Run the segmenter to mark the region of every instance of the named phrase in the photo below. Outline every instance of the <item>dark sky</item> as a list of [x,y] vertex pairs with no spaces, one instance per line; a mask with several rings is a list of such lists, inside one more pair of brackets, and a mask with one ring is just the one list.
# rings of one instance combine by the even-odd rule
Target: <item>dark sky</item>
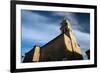
[[71,24],[72,28],[73,31],[76,37],[77,41],[80,45],[80,48],[81,46],[82,50],[87,51],[85,50],[89,49],[90,45],[90,14],[88,13],[82,13],[62,12],[41,11],[27,10],[21,10],[21,17],[22,33],[22,37],[21,35],[22,39],[21,45],[22,47],[21,46],[22,50],[22,55],[23,55],[31,49],[33,49],[31,48],[35,46],[33,45],[37,45],[42,46],[44,45],[51,40],[57,36],[60,35],[61,32],[59,28],[60,28],[61,24],[60,24],[65,16],[67,17]]

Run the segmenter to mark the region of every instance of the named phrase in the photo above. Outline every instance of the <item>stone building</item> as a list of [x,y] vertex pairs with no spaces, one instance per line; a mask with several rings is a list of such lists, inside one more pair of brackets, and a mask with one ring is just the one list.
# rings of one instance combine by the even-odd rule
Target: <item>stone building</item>
[[55,61],[60,61],[67,60],[65,61],[70,60],[81,60],[83,59],[80,47],[76,40],[74,33],[73,33],[70,25],[71,25],[69,21],[64,18],[61,24],[60,31],[61,29],[61,34],[49,42],[43,46],[41,47],[37,46],[33,46],[35,47],[27,53],[26,52],[25,57],[23,61],[24,62],[40,62]]

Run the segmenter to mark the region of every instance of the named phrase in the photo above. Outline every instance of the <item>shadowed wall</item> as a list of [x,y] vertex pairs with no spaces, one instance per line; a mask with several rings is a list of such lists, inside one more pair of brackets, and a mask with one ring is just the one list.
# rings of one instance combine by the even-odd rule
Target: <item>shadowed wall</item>
[[[81,53],[80,55],[80,50],[77,51],[79,52],[75,52],[72,48],[71,41],[69,38],[70,37],[68,37],[64,34],[62,34],[47,44],[45,46],[41,47],[40,57],[40,61],[56,61],[69,60],[82,60],[83,59]],[[77,47],[75,48],[74,46],[74,49],[77,49]]]

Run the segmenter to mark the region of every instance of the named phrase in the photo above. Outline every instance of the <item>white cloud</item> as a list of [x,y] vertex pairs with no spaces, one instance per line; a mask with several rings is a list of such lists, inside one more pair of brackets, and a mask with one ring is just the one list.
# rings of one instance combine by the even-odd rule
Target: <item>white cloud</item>
[[[28,28],[24,27],[22,27],[22,39],[27,40],[35,41],[40,42],[46,43],[53,39],[54,38],[59,35],[59,32],[56,30],[59,29],[55,26],[47,26],[47,29],[46,27],[44,28],[43,26],[43,30],[33,29]],[[45,28],[46,28],[46,29],[45,30]]]
[[67,12],[66,14],[66,12],[62,12],[61,14],[61,12],[57,12],[57,13],[52,14],[56,16],[61,16],[65,17],[69,20],[72,25],[72,28],[76,29],[80,27],[76,26],[78,25],[78,20],[77,22],[76,17],[74,13]]
[[81,49],[84,51],[85,51],[90,48],[90,35],[87,33],[81,32],[77,30],[73,30],[73,31],[75,34],[77,40],[80,45]]

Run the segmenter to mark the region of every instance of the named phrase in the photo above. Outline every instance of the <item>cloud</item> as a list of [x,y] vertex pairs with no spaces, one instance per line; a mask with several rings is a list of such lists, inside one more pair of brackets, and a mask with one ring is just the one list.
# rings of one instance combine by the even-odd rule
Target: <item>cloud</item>
[[90,35],[87,33],[82,32],[77,30],[73,30],[74,33],[76,37],[78,43],[79,43],[82,50],[85,51],[90,48]]
[[[41,42],[46,43],[52,39],[55,38],[53,37],[59,35],[59,33],[55,32],[49,32],[51,30],[52,31],[53,30],[54,31],[58,31],[56,30],[57,26],[56,28],[52,26],[53,27],[48,28],[49,30],[48,32],[48,30],[44,30],[45,29],[44,27],[44,29],[40,30],[36,29],[38,30],[34,29],[30,29],[25,27],[22,27],[22,33],[23,31],[22,36],[23,41],[24,40],[28,40]],[[44,33],[43,30],[46,31]],[[50,29],[50,28],[51,28],[52,29]],[[55,28],[55,29],[54,30],[54,28]]]
[[[26,10],[22,10],[21,12],[22,16],[21,15],[22,19],[22,22],[29,23],[35,23],[40,22],[44,22],[48,20],[49,19],[41,15],[39,15],[30,11]],[[39,25],[38,23],[37,25]]]
[[78,24],[78,21],[76,20],[75,15],[76,14],[72,13],[66,12],[68,13],[64,12],[56,12],[58,13],[54,13],[53,15],[58,16],[66,17],[70,22],[72,25],[73,30],[74,29],[78,29],[78,25],[77,27]]
[[30,48],[31,50],[33,46],[38,44],[38,45],[42,46],[51,40],[56,37],[61,33],[60,29],[59,29],[61,25],[60,24],[64,16],[66,16],[70,21],[72,25],[73,31],[75,35],[77,40],[81,47],[83,51],[87,51],[85,50],[89,49],[90,45],[90,38],[89,33],[86,33],[88,32],[84,30],[85,28],[87,29],[90,27],[86,28],[87,27],[88,23],[86,22],[87,25],[86,24],[83,28],[83,21],[81,17],[81,23],[82,21],[81,25],[77,17],[75,16],[79,16],[75,14],[77,13],[73,13],[57,12],[49,12],[49,13],[45,11],[46,12],[41,12],[43,13],[36,11],[38,12],[26,10],[22,10],[21,17],[22,33],[22,51],[24,51],[23,53],[27,52]]
[[59,25],[56,25],[59,23],[55,22],[51,22],[47,21],[50,19],[46,17],[33,12],[27,11],[22,11],[22,39],[23,41],[27,40],[34,41],[36,43],[43,43],[43,44],[48,42],[60,34]]
[[80,46],[83,57],[86,61],[87,57],[87,56],[85,52],[89,49],[90,49],[90,35],[87,33],[76,30],[73,30],[74,33],[77,41]]
[[54,11],[53,15],[58,16],[66,17],[70,22],[72,26],[72,28],[78,30],[82,32],[89,33],[90,33],[90,27],[89,29],[90,25],[90,17],[89,13],[80,13],[66,12],[57,12],[55,13]]

